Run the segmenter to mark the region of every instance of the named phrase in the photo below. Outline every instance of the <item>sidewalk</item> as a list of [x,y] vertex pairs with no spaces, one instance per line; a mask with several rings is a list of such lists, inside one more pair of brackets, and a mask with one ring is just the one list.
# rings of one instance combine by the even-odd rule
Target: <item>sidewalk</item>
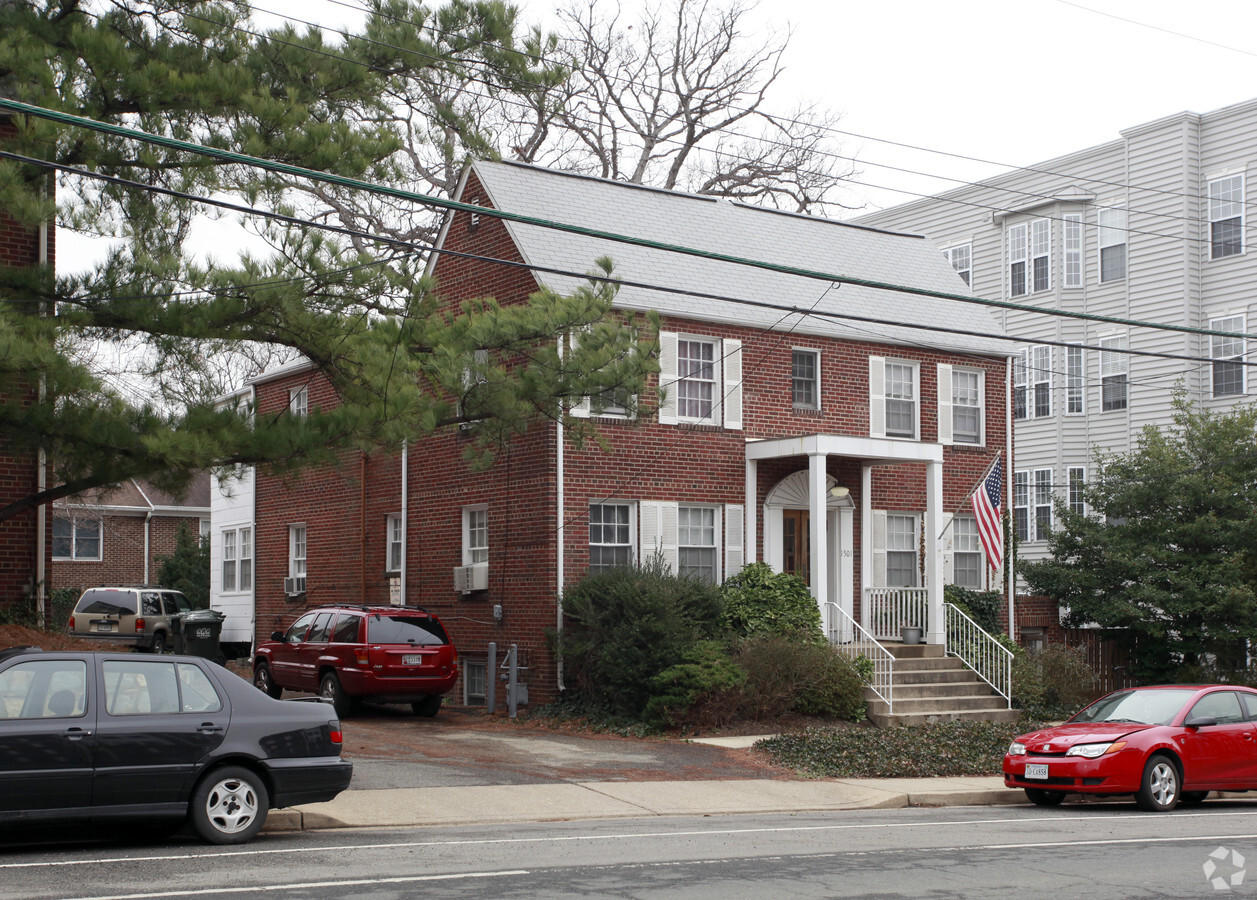
[[[330,828],[434,826],[688,815],[833,811],[931,806],[997,805],[1026,802],[1023,792],[1006,789],[1000,776],[977,777],[860,779],[775,780],[765,779],[607,781],[358,790],[350,789],[329,802],[271,811],[266,824],[267,831],[308,830]],[[701,743],[733,748],[749,746],[760,737],[707,739]]]

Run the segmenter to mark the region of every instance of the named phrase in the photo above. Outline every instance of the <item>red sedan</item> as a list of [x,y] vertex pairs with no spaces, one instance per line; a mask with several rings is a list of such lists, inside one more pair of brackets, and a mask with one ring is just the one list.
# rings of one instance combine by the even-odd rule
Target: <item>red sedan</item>
[[1230,685],[1162,686],[1117,691],[1099,699],[1062,724],[1023,735],[1012,742],[1002,764],[1006,786],[1024,789],[1029,801],[1042,806],[1058,805],[1069,792],[1100,795],[1133,794],[1140,808],[1151,811],[1168,811],[1178,804],[1202,802],[1210,790],[1245,791],[1257,788],[1257,690]]

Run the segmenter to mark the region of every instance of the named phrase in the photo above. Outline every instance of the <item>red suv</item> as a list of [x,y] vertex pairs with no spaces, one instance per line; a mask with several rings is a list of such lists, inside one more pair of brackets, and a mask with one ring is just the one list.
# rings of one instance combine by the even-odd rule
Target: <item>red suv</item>
[[443,694],[452,688],[458,677],[458,653],[437,617],[418,607],[370,606],[324,606],[304,613],[284,632],[277,631],[258,646],[254,660],[254,686],[277,699],[284,689],[316,693],[332,701],[337,714],[343,718],[361,698],[390,703],[410,703],[416,715],[429,717],[437,715]]

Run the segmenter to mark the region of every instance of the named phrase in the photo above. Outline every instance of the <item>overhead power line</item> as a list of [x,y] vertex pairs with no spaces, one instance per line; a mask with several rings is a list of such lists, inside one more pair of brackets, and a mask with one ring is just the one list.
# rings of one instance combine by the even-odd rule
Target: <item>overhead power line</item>
[[[529,216],[368,182],[158,135],[7,99],[0,98],[0,109],[155,145],[273,172],[327,183],[453,211],[462,211],[599,239],[834,283],[857,285],[873,289],[955,301],[983,306],[1117,325],[1199,335],[1257,339],[1257,335],[1151,322],[1089,313],[1033,307],[1018,303],[867,279],[736,256]],[[831,227],[861,227],[835,223]]]

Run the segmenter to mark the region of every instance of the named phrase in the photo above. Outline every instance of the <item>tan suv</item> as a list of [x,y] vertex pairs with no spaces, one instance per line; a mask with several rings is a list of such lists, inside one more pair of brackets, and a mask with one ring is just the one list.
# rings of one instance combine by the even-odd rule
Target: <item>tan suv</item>
[[171,647],[172,617],[191,611],[193,607],[181,592],[157,587],[120,585],[89,588],[80,597],[68,621],[67,632],[73,636],[112,642],[161,654]]

